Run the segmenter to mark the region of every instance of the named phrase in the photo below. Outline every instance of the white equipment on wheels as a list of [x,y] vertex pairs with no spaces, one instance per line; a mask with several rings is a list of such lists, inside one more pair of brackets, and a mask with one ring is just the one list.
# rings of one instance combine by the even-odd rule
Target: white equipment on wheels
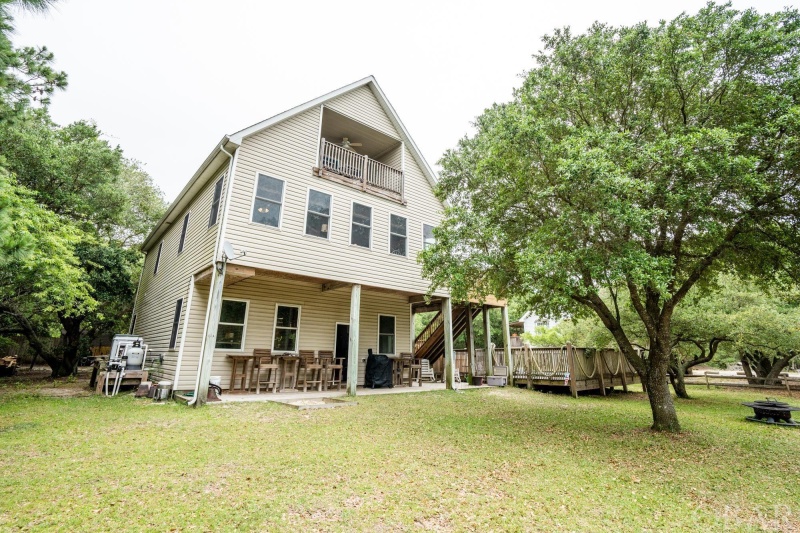
[[[126,369],[131,370],[141,370],[144,364],[144,360],[146,352],[146,345],[142,346],[142,338],[134,335],[115,335],[112,343],[112,347],[105,375],[104,392],[106,396],[115,396],[118,392],[126,373]],[[114,373],[113,383],[111,383],[111,374]],[[111,384],[111,391],[109,391],[109,384]]]

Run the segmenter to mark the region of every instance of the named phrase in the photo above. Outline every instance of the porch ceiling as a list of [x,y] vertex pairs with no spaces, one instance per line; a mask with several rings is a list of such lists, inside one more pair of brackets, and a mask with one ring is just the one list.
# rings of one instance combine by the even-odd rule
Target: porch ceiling
[[339,144],[345,136],[350,142],[363,144],[359,147],[350,148],[360,154],[376,159],[398,145],[401,141],[373,129],[368,126],[327,108],[324,107],[321,133],[322,137],[335,144]]

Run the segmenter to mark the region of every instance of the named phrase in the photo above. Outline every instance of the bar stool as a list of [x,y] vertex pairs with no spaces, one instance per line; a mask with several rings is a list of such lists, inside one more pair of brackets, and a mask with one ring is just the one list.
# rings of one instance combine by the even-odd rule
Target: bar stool
[[413,353],[402,353],[399,355],[403,358],[410,359],[410,364],[408,367],[409,371],[408,380],[408,385],[411,386],[415,381],[419,387],[421,387],[422,367],[421,360],[415,358]]
[[413,363],[413,353],[401,353],[399,361],[399,384],[411,387],[412,379],[412,372],[411,368]]
[[278,383],[279,366],[276,360],[273,359],[270,349],[255,349],[253,353],[253,367],[250,382],[250,390],[255,386],[256,390],[256,394],[260,394],[260,389],[263,384],[268,392],[271,388],[273,393],[277,393]]
[[323,381],[323,366],[315,356],[313,350],[299,350],[299,356],[300,360],[299,377],[303,383],[303,392],[307,392],[309,385],[316,385],[318,391],[322,391]]
[[[295,389],[296,388],[299,371],[299,367],[300,357],[288,354],[281,357],[280,362],[281,371],[280,382],[280,391],[282,392],[287,388]],[[289,387],[287,387],[287,377],[289,382]]]
[[323,379],[324,381],[324,390],[327,390],[337,384],[339,391],[342,387],[342,377],[344,365],[343,364],[344,358],[334,358],[332,350],[318,350],[318,356],[324,367]]

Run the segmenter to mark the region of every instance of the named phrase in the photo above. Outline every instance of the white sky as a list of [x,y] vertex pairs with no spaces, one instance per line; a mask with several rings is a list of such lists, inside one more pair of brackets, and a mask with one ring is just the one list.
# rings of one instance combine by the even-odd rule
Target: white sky
[[[16,45],[45,45],[55,53],[58,68],[68,73],[69,89],[54,96],[50,114],[62,125],[80,119],[94,119],[112,143],[121,145],[127,157],[139,160],[172,201],[217,142],[223,136],[364,77],[374,75],[429,163],[434,166],[441,155],[471,129],[470,122],[494,102],[508,101],[522,71],[533,66],[532,54],[541,48],[540,37],[556,27],[571,26],[576,33],[583,32],[595,19],[617,25],[673,18],[682,12],[694,13],[705,4],[705,0],[674,0],[670,2],[557,0],[545,2],[407,0],[403,2],[349,1],[176,1],[63,0],[46,15],[16,14]],[[736,0],[733,7],[773,12],[789,4],[788,0]]]

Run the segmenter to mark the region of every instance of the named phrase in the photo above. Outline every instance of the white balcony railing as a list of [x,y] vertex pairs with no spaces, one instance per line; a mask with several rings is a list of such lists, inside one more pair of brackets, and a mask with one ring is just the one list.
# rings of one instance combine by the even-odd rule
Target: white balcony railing
[[372,159],[367,156],[359,154],[354,151],[327,141],[323,138],[321,142],[319,168],[331,172],[352,180],[364,189],[375,188],[393,193],[399,196],[402,202],[404,195],[404,177],[402,171]]

